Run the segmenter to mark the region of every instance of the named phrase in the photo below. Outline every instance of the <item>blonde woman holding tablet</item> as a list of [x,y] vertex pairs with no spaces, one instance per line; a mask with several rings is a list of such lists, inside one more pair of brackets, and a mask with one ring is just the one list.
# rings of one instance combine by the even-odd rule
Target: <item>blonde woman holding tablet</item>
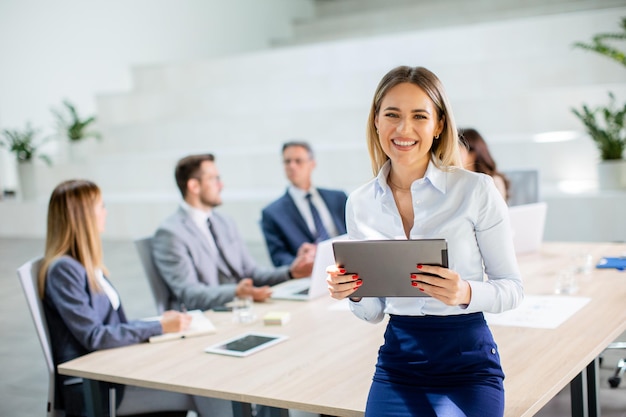
[[[375,178],[350,194],[346,209],[347,232],[351,239],[447,239],[449,268],[416,264],[416,274],[406,274],[406,297],[350,297],[350,307],[356,317],[376,324],[389,314],[384,344],[381,348],[366,407],[366,417],[403,416],[438,417],[502,417],[504,408],[503,374],[496,345],[482,312],[496,313],[515,308],[523,299],[523,287],[515,256],[505,202],[490,177],[462,169],[457,131],[451,108],[440,80],[426,68],[404,66],[393,69],[383,77],[374,95],[367,126],[367,141]],[[327,269],[329,289],[334,299],[348,298],[362,284],[357,270],[347,274],[339,267],[332,266]],[[430,297],[410,297],[423,292]]]

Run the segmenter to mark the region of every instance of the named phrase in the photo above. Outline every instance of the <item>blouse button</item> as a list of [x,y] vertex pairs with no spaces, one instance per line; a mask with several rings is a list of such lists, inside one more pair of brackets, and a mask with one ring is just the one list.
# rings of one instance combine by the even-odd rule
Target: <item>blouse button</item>
[[492,354],[495,354],[496,353],[496,349],[494,348],[492,348],[491,351]]

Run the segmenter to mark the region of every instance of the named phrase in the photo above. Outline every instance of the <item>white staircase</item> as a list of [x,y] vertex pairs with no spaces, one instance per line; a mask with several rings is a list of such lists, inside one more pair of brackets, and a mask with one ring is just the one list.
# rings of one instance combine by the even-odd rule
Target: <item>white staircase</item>
[[46,202],[52,188],[62,180],[75,177],[91,178],[102,187],[109,212],[107,237],[125,239],[151,234],[162,220],[174,210],[180,198],[172,174],[178,158],[196,152],[214,152],[225,185],[223,210],[234,217],[248,242],[263,242],[258,223],[261,208],[284,192],[285,182],[279,149],[284,141],[296,138],[309,141],[315,149],[318,163],[314,178],[317,184],[350,191],[372,177],[364,138],[365,124],[373,92],[382,75],[394,66],[402,64],[427,66],[440,76],[450,96],[459,125],[476,127],[492,144],[501,168],[537,168],[543,171],[542,179],[548,186],[568,177],[554,163],[552,151],[563,154],[578,167],[576,173],[584,181],[594,181],[596,154],[590,140],[584,137],[570,143],[546,146],[530,141],[534,133],[563,130],[583,130],[569,109],[584,102],[592,105],[604,103],[608,89],[626,99],[626,82],[623,69],[616,64],[571,47],[573,41],[586,40],[599,31],[611,31],[626,12],[625,7],[460,26],[280,48],[210,61],[134,69],[134,90],[127,93],[98,97],[99,126],[104,140],[85,144],[91,151],[83,161],[37,167],[40,199],[32,202],[4,201],[0,206],[0,217],[12,220],[0,222],[0,236],[44,236]]
[[301,17],[294,23],[292,36],[274,41],[275,45],[289,45],[351,38],[363,36],[378,36],[393,33],[410,32],[490,22],[500,22],[516,19],[620,7],[624,6],[623,0],[526,0],[522,1],[516,0],[316,0],[314,16]]

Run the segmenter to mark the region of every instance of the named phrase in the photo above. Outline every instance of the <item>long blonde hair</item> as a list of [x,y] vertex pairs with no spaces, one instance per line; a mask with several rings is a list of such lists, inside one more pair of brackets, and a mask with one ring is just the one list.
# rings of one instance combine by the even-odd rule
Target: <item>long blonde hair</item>
[[438,120],[443,120],[444,127],[438,139],[434,141],[431,149],[432,159],[438,167],[462,166],[456,125],[450,104],[443,85],[436,75],[427,69],[422,67],[399,66],[388,72],[381,80],[374,95],[367,123],[366,135],[373,173],[376,176],[381,168],[389,158],[384,152],[380,144],[378,135],[376,131],[375,120],[380,108],[382,100],[390,89],[401,83],[411,83],[423,90],[429,97],[436,107]]
[[101,191],[95,183],[87,180],[69,180],[61,183],[53,190],[49,201],[47,221],[47,230],[44,259],[38,278],[38,288],[40,297],[43,298],[45,290],[45,282],[48,269],[55,260],[65,255],[72,257],[84,266],[87,274],[89,286],[92,291],[101,292],[102,290],[96,279],[95,269],[100,267],[106,275],[107,271],[103,263],[102,247],[95,214],[95,206],[101,195]]

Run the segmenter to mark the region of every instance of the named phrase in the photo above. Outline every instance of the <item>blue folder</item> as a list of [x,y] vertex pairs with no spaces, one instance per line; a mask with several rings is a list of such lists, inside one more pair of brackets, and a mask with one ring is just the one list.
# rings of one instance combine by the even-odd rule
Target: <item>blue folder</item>
[[618,270],[622,271],[626,270],[626,257],[605,257],[601,258],[595,268],[603,268],[605,269],[610,268],[614,268]]

